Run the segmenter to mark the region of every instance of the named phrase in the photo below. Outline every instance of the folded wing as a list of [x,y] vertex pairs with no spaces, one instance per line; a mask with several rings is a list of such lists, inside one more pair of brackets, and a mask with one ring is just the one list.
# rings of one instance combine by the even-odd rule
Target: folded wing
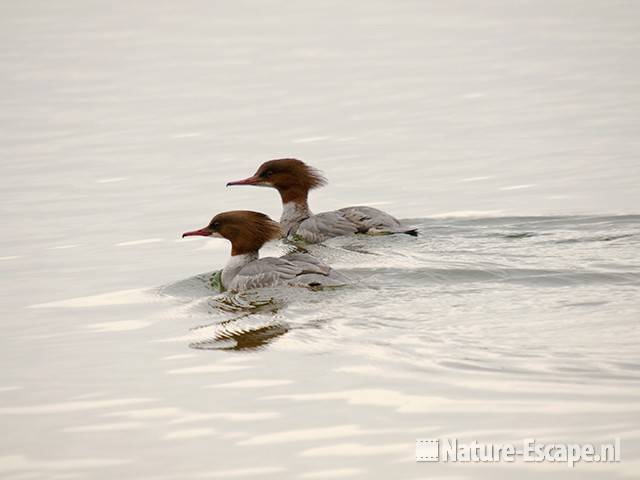
[[356,206],[339,209],[335,211],[322,213],[312,216],[301,223],[296,232],[297,236],[310,243],[318,243],[330,238],[357,233],[364,233],[372,235],[403,233],[415,236],[418,232],[413,228],[403,225],[394,217],[376,208],[364,206]]
[[316,214],[303,221],[297,229],[296,234],[309,243],[318,243],[333,237],[353,234],[359,231],[357,225],[346,217],[341,211],[333,211]]
[[307,287],[344,285],[347,279],[317,259],[307,254],[290,254],[279,258],[271,257],[256,260],[243,267],[233,279],[228,287],[229,289],[239,291],[265,287],[272,287],[286,285]]

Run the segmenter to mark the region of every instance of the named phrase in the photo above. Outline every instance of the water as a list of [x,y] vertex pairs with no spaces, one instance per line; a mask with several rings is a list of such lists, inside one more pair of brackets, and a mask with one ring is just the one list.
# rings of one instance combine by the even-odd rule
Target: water
[[[2,236],[0,240],[1,295],[0,350],[0,477],[9,479],[370,478],[539,478],[540,473],[563,478],[629,478],[637,474],[640,457],[638,318],[640,277],[639,154],[638,7],[635,3],[454,2],[435,6],[417,2],[215,4],[195,1],[170,4],[138,2],[125,6],[70,1],[5,3],[0,6],[0,123]],[[266,189],[224,189],[225,182],[251,174],[262,160],[295,155],[324,170],[331,184],[310,198],[316,212],[364,202],[384,209],[420,227],[421,237],[338,238],[312,251],[354,279],[351,287],[329,291],[273,290],[241,295],[218,295],[208,286],[211,273],[225,263],[229,246],[218,240],[180,240],[180,232],[202,226],[218,211],[247,207],[279,217],[278,195]],[[577,466],[516,464],[415,464],[414,439],[432,436],[502,442],[532,437],[554,441],[602,442],[621,437],[622,463]],[[285,248],[275,243],[264,253],[281,254]]]

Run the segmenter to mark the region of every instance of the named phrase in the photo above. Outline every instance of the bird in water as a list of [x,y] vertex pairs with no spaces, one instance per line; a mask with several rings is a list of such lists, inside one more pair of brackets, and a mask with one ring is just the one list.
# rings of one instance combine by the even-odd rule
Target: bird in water
[[310,190],[326,185],[327,181],[319,171],[299,160],[287,158],[267,161],[260,166],[254,175],[242,180],[229,182],[226,186],[243,185],[261,186],[275,188],[280,194],[283,207],[280,222],[283,236],[291,239],[302,240],[307,243],[318,243],[330,238],[358,233],[371,235],[394,234],[402,233],[414,236],[418,235],[417,229],[404,225],[394,217],[376,208],[365,206],[353,206],[332,211],[313,214],[308,205],[308,194]]
[[224,289],[234,291],[245,291],[263,287],[290,286],[312,288],[316,287],[341,286],[349,283],[347,278],[311,255],[303,253],[294,253],[278,257],[259,258],[259,250],[267,242],[281,237],[281,229],[277,223],[264,214],[252,211],[228,211],[216,215],[207,226],[201,229],[183,233],[182,237],[194,236],[217,237],[231,241],[231,257],[223,269],[221,275],[221,283]]

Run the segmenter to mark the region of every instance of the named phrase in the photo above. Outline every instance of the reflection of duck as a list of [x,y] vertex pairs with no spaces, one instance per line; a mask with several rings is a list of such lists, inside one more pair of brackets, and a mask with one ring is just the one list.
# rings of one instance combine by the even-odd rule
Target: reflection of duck
[[243,180],[230,182],[226,186],[239,185],[250,185],[271,187],[277,189],[282,199],[283,211],[280,223],[285,236],[302,239],[308,243],[319,243],[329,238],[357,233],[364,233],[372,235],[402,233],[417,236],[417,229],[400,224],[396,218],[378,209],[366,206],[347,207],[334,211],[312,214],[309,209],[307,200],[309,190],[326,185],[326,179],[316,170],[297,159],[279,159],[264,162],[254,175]]
[[221,280],[223,288],[234,291],[243,291],[257,288],[287,285],[291,286],[306,287],[340,286],[347,283],[347,279],[327,265],[310,255],[302,253],[289,254],[279,258],[273,257],[259,258],[259,250],[267,241],[279,238],[281,234],[279,225],[264,214],[250,211],[230,211],[217,214],[207,226],[199,230],[184,233],[182,236],[203,236],[224,238],[230,241],[232,245],[231,258],[222,271]]
[[197,341],[191,342],[188,347],[203,350],[248,350],[257,349],[265,346],[274,339],[288,332],[289,328],[284,324],[277,324],[267,325],[245,329],[234,330],[224,325],[207,326],[197,327],[199,329],[207,329],[212,327],[216,330],[213,336]]
[[234,316],[222,321],[198,326],[191,329],[193,340],[189,343],[190,348],[205,350],[250,350],[264,347],[274,339],[288,332],[290,327],[275,315],[284,304],[281,300],[263,296],[263,292],[256,291],[244,293],[227,293],[208,299],[209,313],[213,314],[226,313],[234,314]]

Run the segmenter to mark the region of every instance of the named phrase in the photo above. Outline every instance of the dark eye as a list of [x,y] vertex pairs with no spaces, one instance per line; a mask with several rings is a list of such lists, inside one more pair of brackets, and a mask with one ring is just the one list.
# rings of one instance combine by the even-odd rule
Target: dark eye
[[265,178],[267,178],[273,175],[273,171],[269,170],[266,171],[261,175]]
[[220,226],[219,222],[215,221],[217,222],[213,222],[208,226],[212,229],[215,230]]

